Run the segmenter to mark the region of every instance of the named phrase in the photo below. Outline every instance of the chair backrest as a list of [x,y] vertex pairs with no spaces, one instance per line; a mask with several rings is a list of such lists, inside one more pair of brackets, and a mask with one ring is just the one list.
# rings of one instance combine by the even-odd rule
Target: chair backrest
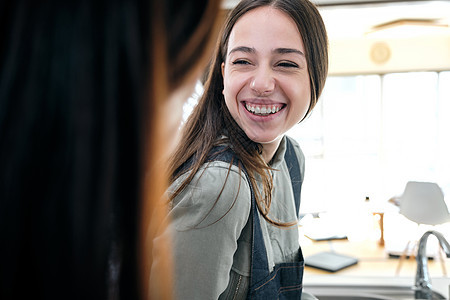
[[447,206],[445,202],[443,193],[439,186],[435,183],[425,182],[419,182],[409,181],[406,186],[403,194],[400,199],[400,213],[409,219],[419,224],[436,225],[450,221],[450,215]]

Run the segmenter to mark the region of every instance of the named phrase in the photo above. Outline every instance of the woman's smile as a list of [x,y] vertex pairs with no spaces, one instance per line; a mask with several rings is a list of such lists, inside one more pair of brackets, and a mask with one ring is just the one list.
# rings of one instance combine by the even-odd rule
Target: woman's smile
[[270,104],[260,104],[248,102],[242,102],[246,110],[252,114],[256,115],[257,116],[270,116],[276,114],[285,107],[285,105],[280,103]]

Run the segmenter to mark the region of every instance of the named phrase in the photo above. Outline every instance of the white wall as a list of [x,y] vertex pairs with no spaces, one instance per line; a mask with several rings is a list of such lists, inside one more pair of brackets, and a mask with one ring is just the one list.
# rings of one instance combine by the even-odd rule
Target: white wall
[[330,62],[329,75],[377,74],[414,71],[425,71],[432,70],[437,71],[446,70],[450,70],[450,36],[427,36],[423,37],[388,39],[373,39],[369,38],[330,40]]

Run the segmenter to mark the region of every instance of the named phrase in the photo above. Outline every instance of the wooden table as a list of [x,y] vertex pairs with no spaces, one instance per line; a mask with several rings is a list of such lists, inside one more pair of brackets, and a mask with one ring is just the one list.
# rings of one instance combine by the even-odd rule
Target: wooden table
[[[305,274],[322,274],[360,276],[396,276],[396,269],[398,265],[399,259],[390,257],[386,252],[384,246],[381,246],[378,239],[368,240],[343,240],[321,241],[317,242],[313,241],[306,237],[301,235],[300,242],[304,257],[324,251],[334,251],[337,253],[352,256],[358,258],[359,262],[355,265],[333,273],[309,267],[305,267]],[[416,262],[414,258],[404,260],[399,276],[410,276],[414,277],[416,272]],[[441,264],[439,260],[429,260],[428,265],[431,277],[440,277],[444,276]],[[446,259],[445,264],[448,271],[450,268],[450,259]]]

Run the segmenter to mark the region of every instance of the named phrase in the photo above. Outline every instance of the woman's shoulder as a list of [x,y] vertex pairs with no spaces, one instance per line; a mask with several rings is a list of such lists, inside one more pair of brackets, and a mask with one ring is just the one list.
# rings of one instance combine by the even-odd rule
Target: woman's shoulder
[[[173,199],[173,205],[171,214],[176,218],[182,218],[186,221],[182,223],[186,226],[203,227],[217,222],[222,219],[237,219],[248,218],[251,207],[251,194],[249,184],[243,172],[236,166],[224,161],[213,161],[204,164],[197,172],[190,183],[184,188],[182,192]],[[189,173],[179,177],[170,188],[169,192],[173,191],[185,180]]]
[[304,161],[304,154],[301,148],[299,143],[293,138],[286,135],[285,134],[286,142],[287,143],[291,143],[298,158],[300,158],[300,161]]

